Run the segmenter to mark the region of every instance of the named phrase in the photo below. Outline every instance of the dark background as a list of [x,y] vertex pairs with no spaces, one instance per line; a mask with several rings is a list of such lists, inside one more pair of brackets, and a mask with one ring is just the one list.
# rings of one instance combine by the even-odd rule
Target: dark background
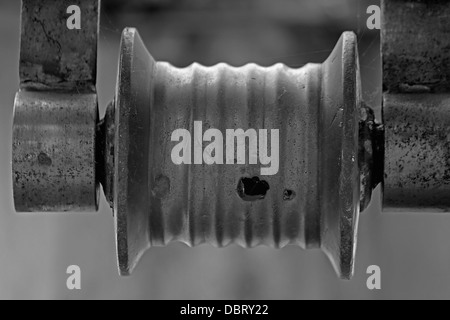
[[[429,298],[450,298],[450,216],[431,214],[380,214],[379,191],[375,193],[371,207],[361,216],[355,278],[350,283],[338,280],[327,258],[319,251],[303,251],[293,246],[279,250],[268,248],[244,249],[234,246],[220,250],[206,245],[193,249],[177,243],[165,248],[153,248],[144,256],[132,277],[122,278],[118,276],[116,264],[113,221],[111,213],[103,197],[99,213],[86,214],[20,215],[14,213],[12,199],[11,164],[11,135],[13,100],[18,87],[18,71],[20,0],[2,0],[0,6],[0,149],[0,298],[33,298],[89,299],[122,298],[182,299],[330,299]],[[378,32],[366,29],[366,7],[379,1],[337,0],[182,0],[137,0],[131,1],[103,0],[98,65],[98,91],[102,113],[114,93],[120,35],[124,26],[137,27],[149,50],[157,60],[166,60],[178,66],[185,66],[195,61],[209,65],[220,62],[241,65],[251,61],[267,66],[281,61],[292,67],[300,67],[308,62],[323,62],[344,30],[353,30],[358,33],[365,100],[380,113],[381,80]],[[382,272],[382,291],[369,291],[366,286],[366,268],[373,264],[380,265]],[[82,274],[82,291],[66,290],[66,268],[73,264],[80,265]]]

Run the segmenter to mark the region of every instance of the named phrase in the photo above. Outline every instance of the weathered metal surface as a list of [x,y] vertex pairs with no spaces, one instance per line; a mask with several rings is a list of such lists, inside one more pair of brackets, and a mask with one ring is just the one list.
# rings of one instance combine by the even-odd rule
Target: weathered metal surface
[[[81,92],[95,92],[98,27],[99,15],[99,0],[92,0],[88,1],[82,0],[22,0],[22,11],[20,63],[20,78],[21,88],[45,90],[53,90],[57,89]],[[67,8],[72,5],[78,5],[81,11],[81,29],[69,29],[66,25],[67,20],[71,14],[67,12]]]
[[[329,256],[341,278],[348,278],[352,275],[359,208],[358,129],[360,98],[359,75],[355,35],[346,32],[325,64],[310,64],[300,69],[291,69],[281,64],[266,68],[252,64],[238,68],[223,64],[208,68],[197,64],[181,70],[163,62],[155,62],[146,50],[136,31],[132,29],[125,29],[122,39],[115,112],[114,181],[113,189],[120,273],[129,275],[142,253],[150,246],[165,245],[172,241],[182,241],[189,245],[197,245],[207,242],[221,247],[233,243],[248,247],[264,244],[276,247],[294,244],[307,248],[321,247]],[[173,130],[184,129],[194,133],[194,121],[202,121],[204,131],[210,128],[218,129],[225,134],[225,129],[280,129],[280,166],[277,174],[261,176],[259,164],[209,165],[205,164],[175,165],[171,160],[171,151],[176,143],[170,140]],[[246,192],[252,188],[264,188],[264,196]]]
[[383,88],[390,93],[427,93],[450,92],[450,26],[448,22],[450,14],[450,2],[446,0],[384,0],[382,4],[383,25],[381,29],[382,37],[383,67]]
[[449,181],[450,113],[449,101],[450,83],[450,31],[448,20],[450,13],[450,1],[391,0],[383,2],[382,48],[383,62],[383,121],[385,128],[385,138],[383,205],[384,211],[449,211],[450,198],[448,196],[450,189]]
[[[20,90],[16,96],[14,108],[13,139],[13,156],[14,202],[17,211],[95,211],[97,207],[97,186],[103,169],[97,165],[96,141],[98,116],[97,96],[95,92],[98,28],[99,0],[82,1],[22,0],[22,13],[20,63]],[[66,24],[71,13],[67,13],[68,6],[77,5],[80,9],[81,29],[69,29]]]
[[386,211],[391,211],[401,209],[412,211],[449,211],[450,205],[450,94],[384,94],[385,141],[385,153],[384,202],[383,206]]
[[[76,95],[22,91],[16,94],[15,104],[13,138],[13,159],[12,163],[14,200],[16,210],[21,212],[36,211],[95,211],[97,207],[97,185],[95,175],[95,125],[98,116],[96,107],[97,99],[95,94]],[[88,110],[91,113],[86,116]]]

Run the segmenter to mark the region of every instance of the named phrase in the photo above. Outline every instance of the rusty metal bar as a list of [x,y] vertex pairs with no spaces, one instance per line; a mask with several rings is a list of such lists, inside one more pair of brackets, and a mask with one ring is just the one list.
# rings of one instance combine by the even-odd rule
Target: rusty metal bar
[[385,151],[386,156],[385,169],[383,206],[385,211],[393,212],[398,211],[435,211],[448,212],[450,208],[450,150],[450,94],[390,94],[384,93]]
[[[95,211],[97,207],[98,181],[96,159],[96,141],[98,117],[98,111],[96,89],[96,69],[99,10],[99,0],[67,0],[22,0],[22,13],[20,61],[20,90],[16,95],[14,109],[13,144],[13,177],[14,203],[17,211]],[[65,25],[68,17],[67,8],[76,4],[81,10],[82,24],[81,29],[70,29]]]
[[450,206],[450,165],[449,159],[450,151],[450,30],[448,26],[448,18],[450,14],[450,1],[389,0],[383,2],[382,51],[383,57],[383,122],[385,129],[383,207],[384,211],[450,211]]
[[383,70],[383,89],[390,93],[450,93],[450,30],[448,26],[448,18],[450,14],[450,3],[446,0],[382,0],[382,26],[381,30],[382,40]]
[[95,94],[74,94],[22,91],[16,94],[13,137],[13,164],[14,180],[13,187],[14,201],[16,210],[24,212],[33,211],[95,211],[97,202],[97,187],[95,167],[95,144],[96,124],[98,117],[96,108],[97,98]]
[[[21,27],[20,63],[19,72],[21,89],[46,90],[56,90],[80,92],[95,92],[96,81],[97,51],[97,46],[99,22],[99,0],[22,0]],[[79,6],[82,19],[82,27],[78,29],[69,29],[66,25],[68,16],[67,8],[74,5]]]

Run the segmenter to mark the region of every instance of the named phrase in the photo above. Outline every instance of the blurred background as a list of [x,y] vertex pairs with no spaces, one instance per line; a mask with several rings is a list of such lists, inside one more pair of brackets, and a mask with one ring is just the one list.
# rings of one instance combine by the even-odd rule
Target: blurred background
[[[11,135],[13,100],[18,87],[18,67],[20,15],[20,0],[1,0],[0,6],[0,164],[0,299],[53,299],[317,299],[450,298],[450,215],[380,214],[379,190],[374,194],[372,204],[361,216],[355,278],[350,283],[338,280],[327,258],[319,251],[303,251],[295,246],[279,250],[268,248],[244,249],[234,246],[222,249],[205,246],[192,248],[176,243],[164,248],[152,248],[144,256],[132,277],[120,278],[117,273],[113,220],[110,209],[102,197],[99,213],[86,214],[46,215],[42,214],[20,215],[14,213],[12,198],[11,165]],[[381,81],[379,45],[379,32],[366,29],[366,9],[371,4],[379,5],[379,1],[351,0],[132,0],[103,0],[98,61],[98,95],[102,114],[114,94],[120,34],[124,26],[137,27],[154,59],[168,61],[181,68],[195,61],[208,65],[225,62],[238,66],[252,61],[267,66],[281,61],[292,67],[300,67],[309,62],[324,62],[343,31],[352,30],[358,33],[364,98],[380,115]],[[66,268],[70,265],[80,265],[82,291],[68,291],[66,287]],[[382,291],[368,291],[366,270],[369,265],[380,265],[382,273]]]

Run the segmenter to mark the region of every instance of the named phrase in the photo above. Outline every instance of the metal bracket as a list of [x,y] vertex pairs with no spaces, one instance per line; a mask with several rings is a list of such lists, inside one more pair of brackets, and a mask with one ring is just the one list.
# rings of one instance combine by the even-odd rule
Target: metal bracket
[[[15,97],[13,136],[13,175],[14,203],[17,211],[95,211],[97,207],[98,184],[96,177],[96,167],[95,150],[98,115],[96,88],[96,67],[99,18],[99,0],[69,0],[55,1],[51,0],[22,0],[22,7],[20,66],[20,90]],[[77,5],[81,10],[82,24],[81,29],[69,29],[66,24],[68,16],[67,8],[72,5]]]
[[450,14],[450,2],[430,0],[390,0],[383,2],[382,48],[383,60],[383,121],[385,128],[385,140],[383,210],[388,211],[450,211],[450,113],[450,30],[448,26],[448,18]]

